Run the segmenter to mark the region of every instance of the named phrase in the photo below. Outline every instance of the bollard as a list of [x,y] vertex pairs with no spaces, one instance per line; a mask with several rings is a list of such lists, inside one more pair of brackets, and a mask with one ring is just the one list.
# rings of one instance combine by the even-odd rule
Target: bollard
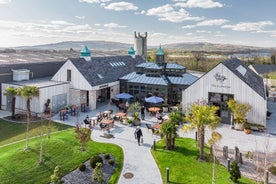
[[154,138],[153,143],[153,149],[155,152],[156,148],[156,142]]
[[198,140],[197,131],[195,133],[195,140],[197,141]]
[[227,167],[229,173],[230,170],[230,158],[227,158]]
[[168,184],[169,180],[169,169],[170,168],[166,167],[166,181]]

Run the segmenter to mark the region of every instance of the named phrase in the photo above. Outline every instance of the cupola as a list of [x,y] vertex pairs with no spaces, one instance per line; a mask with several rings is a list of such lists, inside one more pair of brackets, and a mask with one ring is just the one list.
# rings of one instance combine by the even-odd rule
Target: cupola
[[80,53],[80,58],[83,58],[87,61],[91,61],[91,52],[88,48],[87,46],[84,46]]
[[161,44],[160,46],[156,53],[156,63],[164,63],[165,61],[164,53],[161,47]]
[[133,47],[131,47],[128,51],[128,55],[133,56],[131,57],[135,58],[135,51]]

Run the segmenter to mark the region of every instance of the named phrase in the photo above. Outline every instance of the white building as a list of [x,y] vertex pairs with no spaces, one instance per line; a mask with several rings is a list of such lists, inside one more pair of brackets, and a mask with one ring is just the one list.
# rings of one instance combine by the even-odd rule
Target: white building
[[262,78],[255,73],[239,60],[237,59],[230,59],[220,63],[215,67],[196,81],[183,92],[182,98],[182,102],[183,110],[186,111],[192,103],[194,103],[200,100],[207,100],[208,103],[219,107],[218,114],[221,118],[223,123],[230,124],[231,120],[231,115],[230,110],[225,102],[231,98],[236,100],[241,103],[245,103],[250,104],[252,108],[247,116],[247,120],[252,123],[260,124],[266,126],[266,118],[267,106],[265,88]]

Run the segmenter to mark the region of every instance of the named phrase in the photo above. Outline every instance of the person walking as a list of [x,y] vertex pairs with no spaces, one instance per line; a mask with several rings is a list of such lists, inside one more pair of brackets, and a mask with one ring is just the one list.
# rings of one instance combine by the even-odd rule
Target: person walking
[[137,126],[137,127],[134,134],[135,134],[135,138],[137,139],[138,143],[139,147],[140,146],[140,142],[142,138],[143,134],[142,135],[142,131],[140,127],[141,126]]

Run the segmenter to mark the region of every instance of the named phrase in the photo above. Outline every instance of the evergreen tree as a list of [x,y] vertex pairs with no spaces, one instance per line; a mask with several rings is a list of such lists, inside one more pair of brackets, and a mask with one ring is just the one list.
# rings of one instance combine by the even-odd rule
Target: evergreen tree
[[230,178],[233,182],[237,183],[238,179],[241,178],[241,174],[239,168],[239,167],[236,161],[234,160],[231,165],[230,170]]

